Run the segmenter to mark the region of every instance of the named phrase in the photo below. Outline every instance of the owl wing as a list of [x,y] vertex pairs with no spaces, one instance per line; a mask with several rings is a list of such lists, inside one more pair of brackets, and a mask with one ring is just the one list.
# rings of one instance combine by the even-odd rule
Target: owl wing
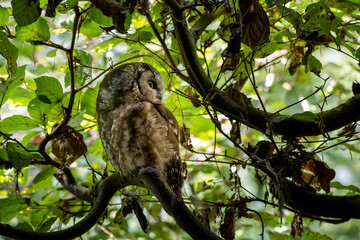
[[171,189],[173,190],[175,194],[181,196],[181,190],[183,183],[183,175],[182,164],[179,152],[179,142],[178,138],[179,130],[178,122],[172,112],[161,103],[157,104],[153,104],[158,114],[159,120],[166,126],[165,131],[168,140],[173,146],[173,152],[169,153],[168,158],[165,163],[164,169],[165,177],[166,181]]

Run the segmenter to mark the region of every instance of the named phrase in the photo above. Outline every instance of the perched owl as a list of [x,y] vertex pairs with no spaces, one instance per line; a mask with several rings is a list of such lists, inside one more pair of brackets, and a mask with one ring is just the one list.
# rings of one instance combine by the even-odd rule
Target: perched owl
[[159,72],[149,64],[143,63],[129,63],[118,67],[109,72],[101,83],[97,99],[97,120],[100,137],[107,156],[115,169],[120,172],[123,177],[132,177],[137,176],[138,171],[141,167],[148,166],[157,168],[166,182],[176,195],[180,195],[183,182],[182,171],[182,165],[179,153],[178,130],[178,124],[174,116],[170,110],[166,108],[161,100],[164,90],[164,82]]

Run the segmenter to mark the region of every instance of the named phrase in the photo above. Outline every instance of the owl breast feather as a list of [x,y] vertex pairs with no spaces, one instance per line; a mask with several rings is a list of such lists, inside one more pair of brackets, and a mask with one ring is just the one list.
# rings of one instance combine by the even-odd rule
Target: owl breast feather
[[151,166],[157,168],[160,172],[164,172],[165,163],[175,155],[178,154],[178,146],[170,142],[168,131],[168,126],[162,123],[160,114],[156,111],[151,103],[145,102],[132,105],[119,107],[112,112],[109,120],[112,119],[111,132],[111,136],[107,144],[111,146],[105,150],[114,168],[125,176],[132,175],[137,173],[138,168],[146,166]]

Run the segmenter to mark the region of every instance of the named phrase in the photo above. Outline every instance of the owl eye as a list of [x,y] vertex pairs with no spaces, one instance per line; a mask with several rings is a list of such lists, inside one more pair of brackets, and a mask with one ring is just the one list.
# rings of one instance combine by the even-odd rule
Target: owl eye
[[155,88],[155,82],[153,80],[149,80],[148,83],[149,87],[153,89]]

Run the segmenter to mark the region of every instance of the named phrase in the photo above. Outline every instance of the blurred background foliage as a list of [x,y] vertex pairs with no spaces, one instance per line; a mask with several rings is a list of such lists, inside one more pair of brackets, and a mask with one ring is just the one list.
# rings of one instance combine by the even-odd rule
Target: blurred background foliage
[[[45,135],[64,119],[64,109],[69,105],[70,91],[70,77],[67,55],[61,48],[70,48],[72,40],[74,15],[73,7],[78,5],[83,13],[79,20],[79,32],[76,36],[74,54],[75,84],[76,92],[69,125],[80,133],[87,147],[87,152],[72,163],[67,162],[77,180],[84,186],[90,186],[106,172],[111,173],[114,169],[106,162],[96,128],[96,93],[104,70],[120,62],[148,62],[159,70],[166,82],[167,90],[164,102],[175,114],[184,134],[184,140],[181,155],[187,167],[187,176],[183,190],[185,202],[216,234],[223,223],[227,205],[246,197],[272,200],[267,194],[266,184],[260,183],[256,177],[257,171],[246,164],[248,157],[234,146],[216,127],[204,107],[196,103],[198,96],[194,90],[171,71],[165,59],[163,50],[140,6],[132,11],[124,11],[122,21],[117,27],[118,31],[109,29],[113,24],[112,19],[104,15],[88,1],[67,0],[58,5],[54,19],[43,16],[48,0],[13,0],[0,2],[0,95],[1,99],[0,148],[0,221],[20,228],[41,231],[55,230],[71,226],[87,213],[91,207],[89,203],[79,200],[62,187],[52,175],[57,171],[53,167],[33,163],[44,159],[35,151]],[[239,86],[257,108],[261,106],[253,85],[248,79],[248,70],[253,71],[256,88],[268,112],[275,112],[282,109],[281,114],[293,114],[306,111],[319,112],[322,105],[324,110],[337,106],[352,96],[352,84],[360,77],[359,60],[360,18],[359,3],[350,0],[310,1],[300,0],[287,2],[266,0],[259,2],[270,20],[270,40],[254,51],[247,45],[241,44],[241,58],[244,63],[232,71],[224,71],[224,53],[231,35],[226,26],[230,23],[227,7],[237,5],[239,1],[207,1],[207,8],[223,7],[225,12],[209,25],[197,41],[198,55],[211,78],[220,87],[226,88],[230,83]],[[146,189],[130,187],[115,195],[103,219],[85,235],[82,239],[190,239],[165,212],[157,201]],[[356,124],[350,141],[346,137],[324,142],[322,136],[305,138],[301,140],[309,152],[318,149],[318,156],[336,171],[336,176],[331,185],[330,194],[352,195],[360,192],[360,157],[359,128]],[[294,213],[284,210],[282,217],[277,207],[254,200],[243,209],[246,213],[236,221],[235,239],[260,239],[260,235],[264,230],[264,239],[293,239],[291,235]],[[304,233],[294,239],[356,239],[360,236],[359,221],[353,220],[336,225],[303,218]],[[181,71],[185,71],[169,13],[163,10],[163,1],[150,1],[150,11],[151,17],[169,49],[176,64]],[[133,214],[125,215],[129,197],[140,197],[150,227],[145,234]],[[244,125],[239,125],[240,144],[245,147],[267,139],[265,135]],[[187,13],[188,24],[191,28],[200,15],[210,10],[196,4],[201,1],[186,1],[188,5],[195,4]],[[220,114],[217,118],[224,133],[229,134],[234,127],[228,118]],[[51,153],[53,144],[46,144],[46,152],[54,158],[58,157]],[[275,141],[282,147],[282,139],[275,136]],[[329,134],[335,138],[340,130]],[[311,95],[306,101],[298,101]],[[312,94],[322,86],[322,90]]]

